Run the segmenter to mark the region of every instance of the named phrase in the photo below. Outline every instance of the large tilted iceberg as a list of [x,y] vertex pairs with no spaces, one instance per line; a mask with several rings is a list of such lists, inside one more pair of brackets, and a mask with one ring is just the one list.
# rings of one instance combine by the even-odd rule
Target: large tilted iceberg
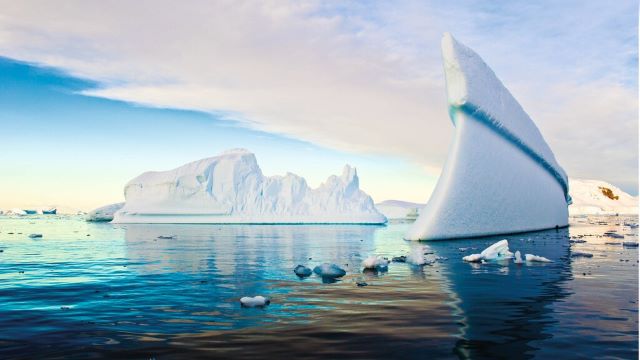
[[454,141],[441,176],[429,201],[405,237],[411,240],[468,237],[520,232],[567,226],[569,197],[567,176],[556,160],[552,152],[534,123],[493,72],[475,52],[458,42],[450,34],[445,34],[442,40],[442,50],[447,87],[450,116],[456,129]]
[[284,176],[264,176],[258,165],[254,154],[242,149],[235,149],[217,156],[189,163],[170,171],[146,172],[130,181],[125,188],[125,206],[114,215],[113,223],[344,223],[377,224],[386,222],[386,217],[377,211],[371,198],[359,188],[359,179],[355,168],[346,165],[341,176],[330,176],[327,181],[315,189],[311,189],[303,178],[290,173]]

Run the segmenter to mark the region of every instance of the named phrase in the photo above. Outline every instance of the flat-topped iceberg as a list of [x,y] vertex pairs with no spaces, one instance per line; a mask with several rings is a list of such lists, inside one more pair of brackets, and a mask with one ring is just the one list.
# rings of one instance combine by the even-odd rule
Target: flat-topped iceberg
[[556,160],[552,152],[534,123],[494,73],[474,51],[459,43],[450,34],[445,34],[442,41],[442,50],[447,88],[450,115],[455,127],[455,137],[444,168],[434,191],[429,201],[405,236],[408,240],[425,240],[494,235],[568,226],[568,213],[567,206],[570,201],[567,176]]
[[316,189],[310,189],[304,178],[291,173],[281,176],[265,176],[259,167],[254,154],[244,149],[234,149],[217,156],[196,161],[168,171],[146,172],[130,181],[125,188],[126,205],[114,215],[113,223],[344,223],[375,224],[386,223],[386,217],[377,211],[371,198],[359,188],[359,179],[355,168],[346,165],[341,176],[331,176]]

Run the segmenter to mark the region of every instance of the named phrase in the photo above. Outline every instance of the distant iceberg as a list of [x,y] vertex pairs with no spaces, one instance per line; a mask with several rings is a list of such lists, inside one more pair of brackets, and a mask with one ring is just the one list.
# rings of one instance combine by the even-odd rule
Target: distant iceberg
[[170,171],[146,172],[130,181],[125,188],[126,205],[114,215],[113,223],[277,223],[342,223],[379,224],[387,222],[385,216],[377,211],[371,198],[359,188],[359,179],[355,168],[346,165],[341,176],[331,176],[316,189],[311,189],[302,177],[289,173],[284,176],[264,176],[258,165],[254,154],[244,149],[234,149],[217,156],[192,162]]
[[375,204],[376,208],[388,219],[392,219],[413,220],[417,218],[421,209],[424,208],[425,204],[420,204],[409,202],[397,200],[387,200],[379,203]]
[[108,222],[113,220],[114,214],[124,206],[124,202],[120,202],[122,203],[117,203],[108,205],[95,209],[91,211],[87,214],[87,221],[96,222]]
[[450,116],[456,129],[454,141],[441,176],[429,201],[405,236],[408,240],[424,240],[493,235],[537,230],[568,226],[568,179],[538,129],[520,105],[493,72],[475,52],[458,42],[449,34],[445,34],[442,41],[442,49],[447,87]]

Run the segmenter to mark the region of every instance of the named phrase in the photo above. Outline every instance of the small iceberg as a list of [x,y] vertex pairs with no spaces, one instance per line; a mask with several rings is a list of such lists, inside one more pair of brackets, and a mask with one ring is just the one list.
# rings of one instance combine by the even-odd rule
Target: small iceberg
[[495,243],[488,247],[479,254],[473,254],[463,257],[463,261],[470,262],[493,261],[504,260],[513,258],[513,253],[509,251],[509,247],[508,242],[505,238]]
[[537,256],[532,254],[525,254],[525,258],[527,262],[551,262],[553,261],[549,259],[541,256]]
[[311,275],[312,274],[312,270],[309,268],[305,266],[301,265],[297,265],[293,270],[296,275],[301,278],[307,277]]
[[240,300],[241,306],[246,307],[262,307],[266,306],[270,304],[270,299],[262,296],[257,296],[253,297],[242,297]]
[[390,262],[386,259],[379,256],[371,256],[362,261],[362,266],[366,269],[380,269],[387,268],[389,263]]
[[316,266],[313,271],[316,274],[324,278],[334,279],[342,277],[346,275],[346,271],[334,264],[324,263],[323,264]]

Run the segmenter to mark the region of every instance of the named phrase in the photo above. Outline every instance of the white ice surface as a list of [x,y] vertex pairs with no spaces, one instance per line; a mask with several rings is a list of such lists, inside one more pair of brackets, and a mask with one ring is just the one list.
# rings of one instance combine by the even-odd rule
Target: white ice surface
[[371,198],[359,188],[359,179],[355,168],[346,165],[341,176],[331,176],[316,189],[310,189],[304,178],[291,173],[281,176],[264,176],[258,165],[254,154],[242,149],[234,149],[217,156],[189,163],[170,171],[146,172],[130,181],[125,188],[126,205],[115,214],[113,223],[349,223],[378,224],[386,222],[386,217],[377,211]]
[[553,154],[533,122],[484,61],[470,49],[445,34],[442,43],[442,49],[451,115],[455,126],[455,137],[442,173],[428,203],[405,236],[408,240],[429,240],[492,235],[538,230],[566,226],[568,222],[567,198],[565,193],[566,175],[557,163]]

